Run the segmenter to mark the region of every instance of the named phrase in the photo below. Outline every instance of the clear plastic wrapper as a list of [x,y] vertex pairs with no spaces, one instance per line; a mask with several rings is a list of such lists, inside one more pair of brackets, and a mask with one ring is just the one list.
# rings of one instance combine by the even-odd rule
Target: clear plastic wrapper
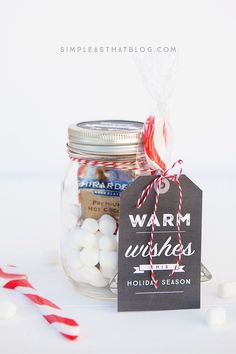
[[169,162],[171,150],[172,136],[169,115],[169,102],[173,93],[175,74],[177,62],[177,58],[176,53],[150,53],[146,55],[135,55],[134,59],[146,89],[153,101],[153,107],[145,123],[144,132],[144,148],[147,162],[150,167],[156,170],[158,169],[165,170]]

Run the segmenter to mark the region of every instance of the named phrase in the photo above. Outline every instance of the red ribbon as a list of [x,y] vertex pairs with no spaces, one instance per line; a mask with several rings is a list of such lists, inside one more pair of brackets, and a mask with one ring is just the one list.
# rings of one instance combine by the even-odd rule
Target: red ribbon
[[[161,185],[165,179],[169,179],[177,184],[179,192],[179,203],[177,217],[178,242],[180,247],[180,251],[178,257],[178,259],[173,270],[169,275],[171,278],[178,267],[181,261],[183,246],[181,237],[180,218],[182,206],[182,189],[179,180],[179,176],[182,172],[182,167],[183,161],[179,160],[174,163],[170,169],[167,169],[159,175],[153,180],[144,188],[137,201],[136,206],[139,210],[147,199],[153,187],[155,187],[156,193],[151,230],[149,244],[149,253],[150,267],[151,277],[154,285],[157,290],[158,286],[158,281],[156,280],[153,268],[153,261],[152,250],[154,234],[156,213],[158,205]],[[175,167],[179,167],[178,168],[177,174],[172,171]]]

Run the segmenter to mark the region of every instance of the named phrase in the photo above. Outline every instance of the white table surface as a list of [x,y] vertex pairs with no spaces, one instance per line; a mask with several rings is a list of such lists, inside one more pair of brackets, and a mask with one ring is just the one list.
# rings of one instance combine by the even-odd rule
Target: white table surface
[[[0,353],[5,354],[18,354],[81,353],[86,354],[125,353],[129,354],[148,353],[178,353],[187,354],[221,353],[232,354],[236,352],[236,299],[224,300],[217,297],[217,286],[222,281],[236,281],[235,262],[236,237],[233,225],[235,218],[235,191],[231,190],[235,179],[211,179],[203,177],[197,181],[204,191],[203,241],[202,260],[213,274],[213,280],[202,285],[202,306],[200,310],[187,310],[155,312],[141,312],[117,313],[115,302],[93,300],[82,296],[73,288],[66,278],[60,266],[48,266],[43,264],[42,255],[45,251],[56,248],[59,242],[59,227],[60,183],[57,178],[21,177],[5,178],[0,181],[1,244],[0,251],[1,264],[16,264],[24,268],[32,283],[41,293],[61,306],[81,324],[81,339],[71,343],[62,337],[42,319],[36,309],[22,295],[10,290],[0,289],[0,300],[5,299],[15,302],[18,310],[16,316],[10,320],[0,322]],[[205,311],[214,306],[225,307],[227,314],[227,325],[217,328],[209,328],[204,321]]]

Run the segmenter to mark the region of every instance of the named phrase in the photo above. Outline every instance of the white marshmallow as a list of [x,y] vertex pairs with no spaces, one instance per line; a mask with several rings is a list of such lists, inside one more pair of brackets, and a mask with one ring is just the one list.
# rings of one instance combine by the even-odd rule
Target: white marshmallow
[[75,270],[76,270],[80,269],[83,265],[83,264],[80,258],[80,254],[78,250],[71,250],[69,254],[68,252],[66,255],[66,263],[70,269]]
[[227,282],[229,283],[225,283],[219,284],[218,289],[218,296],[222,298],[231,298],[236,297],[236,282]]
[[87,248],[93,248],[95,245],[95,235],[91,233],[86,230],[79,228],[81,227],[76,227],[73,231],[73,236],[74,241],[78,248],[84,247]]
[[80,282],[84,282],[96,287],[104,287],[108,285],[108,279],[105,279],[99,269],[95,267],[91,267],[83,266],[79,271],[77,275],[77,281]]
[[76,226],[78,218],[77,216],[71,213],[67,212],[66,211],[63,215],[63,224],[66,228],[70,229]]
[[91,218],[86,218],[83,223],[82,225],[82,229],[84,229],[92,233],[96,233],[98,231],[98,227],[99,229],[98,223],[95,219]]
[[101,238],[103,235],[100,231],[97,231],[95,235],[95,239],[94,248],[95,248],[99,249],[99,242]]
[[114,221],[114,219],[111,215],[107,214],[103,214],[100,218],[100,221],[102,219],[106,219],[110,220],[113,219]]
[[226,319],[226,314],[224,308],[211,308],[213,309],[209,309],[206,313],[206,317],[205,317],[207,325],[212,327],[215,326],[223,325],[225,323]]
[[68,204],[70,205],[66,206],[65,211],[75,215],[79,218],[81,215],[81,209],[79,205],[75,204]]
[[80,249],[76,243],[74,239],[74,237],[73,233],[68,235],[67,240],[64,240],[64,241],[61,246],[62,254],[63,258],[69,259],[71,257],[71,253],[75,252],[76,251],[80,250]]
[[112,251],[117,249],[117,242],[115,236],[116,235],[104,235],[100,238],[99,243],[99,249],[104,250],[108,250]]
[[114,234],[117,227],[116,220],[112,217],[109,215],[105,214],[100,218],[99,223],[99,230],[104,234]]
[[49,250],[42,253],[42,260],[43,264],[48,265],[55,265],[59,264],[59,252],[56,250]]
[[83,265],[80,259],[79,252],[77,249],[69,248],[68,248],[66,253],[64,257],[64,264],[66,271],[71,278],[76,281],[78,272],[82,267]]
[[112,266],[117,266],[118,262],[118,253],[114,251],[101,250],[99,253],[99,256],[100,264],[109,266],[114,267]]
[[75,225],[76,227],[77,222],[81,215],[80,207],[78,205],[74,204],[69,204],[65,209],[65,211],[63,215],[63,223],[65,227],[69,228],[69,229],[74,227]]
[[106,278],[110,281],[114,276],[117,272],[118,268],[117,267],[113,268],[106,266],[100,266],[100,270],[103,276]]
[[118,253],[114,251],[101,250],[99,254],[100,269],[104,277],[105,277],[109,278],[114,277],[118,269]]
[[15,304],[11,302],[7,301],[0,301],[0,319],[9,319],[15,315],[17,310],[17,308]]
[[92,248],[84,248],[80,253],[80,259],[83,264],[87,266],[96,266],[94,265],[98,264],[99,258],[99,253],[98,249]]
[[[68,243],[69,241],[69,237],[71,241],[70,244],[70,248],[82,249],[80,248],[84,247],[82,245],[84,240],[87,233],[87,231],[83,230],[78,226],[76,226],[76,227],[72,229],[70,235],[68,235]],[[68,244],[69,246],[69,243]]]

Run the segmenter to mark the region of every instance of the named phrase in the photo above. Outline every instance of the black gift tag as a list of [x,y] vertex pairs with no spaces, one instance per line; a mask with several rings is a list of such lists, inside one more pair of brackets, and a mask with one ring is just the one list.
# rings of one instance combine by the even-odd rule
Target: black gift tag
[[183,193],[183,201],[181,215],[181,234],[183,246],[183,251],[180,265],[171,278],[170,275],[178,259],[179,251],[177,220],[179,201],[179,192],[177,184],[167,179],[161,189],[155,220],[155,230],[153,244],[153,264],[158,285],[158,290],[153,285],[150,272],[149,243],[156,193],[154,187],[150,192],[149,196],[140,209],[136,209],[136,203],[142,191],[155,177],[145,176],[139,177],[121,194],[120,207],[119,257],[118,270],[118,311],[168,310],[175,309],[181,309],[200,308],[200,278],[201,256],[201,230],[202,208],[202,192],[186,175],[181,175],[179,179]]

